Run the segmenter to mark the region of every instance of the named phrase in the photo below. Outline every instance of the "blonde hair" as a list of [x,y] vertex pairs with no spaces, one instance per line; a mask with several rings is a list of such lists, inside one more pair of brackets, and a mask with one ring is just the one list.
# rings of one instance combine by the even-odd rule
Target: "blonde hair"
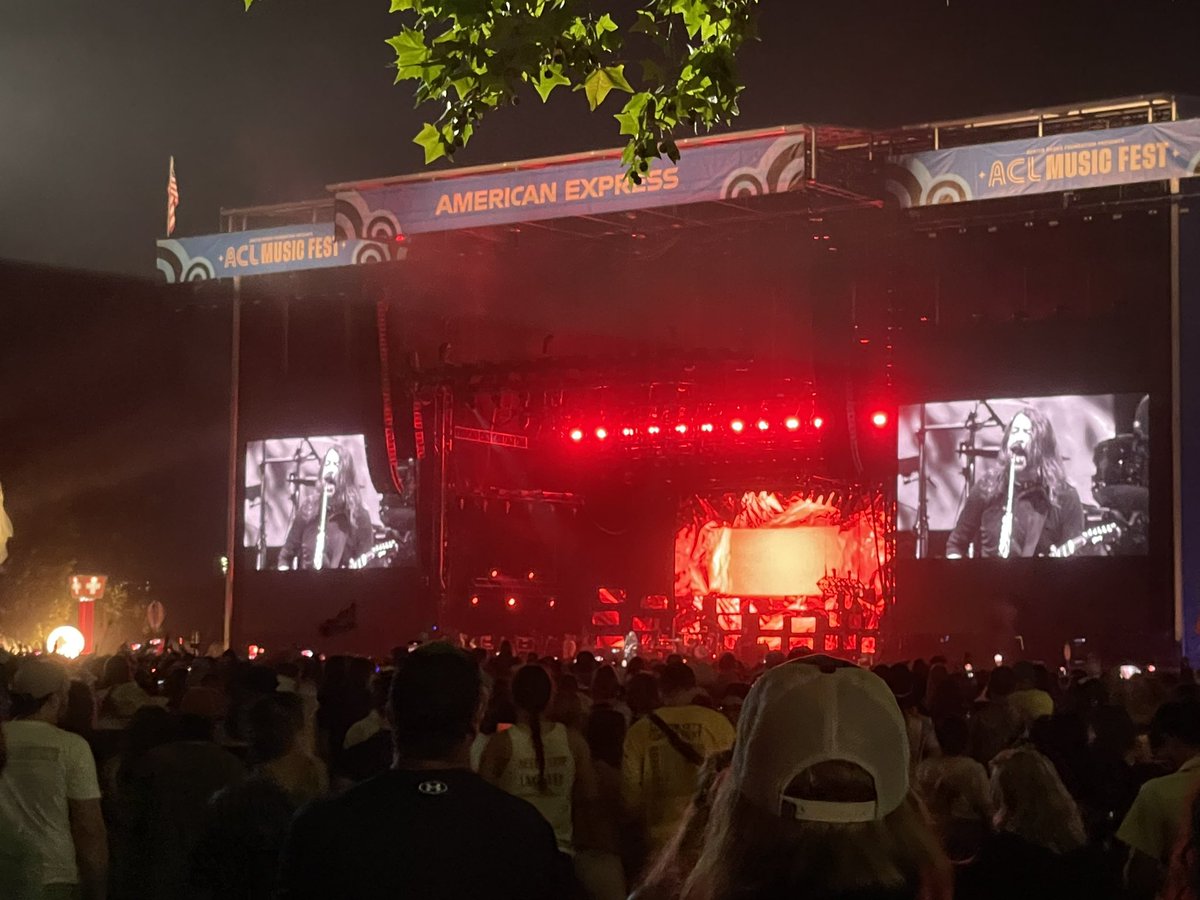
[[[833,897],[846,892],[876,888],[916,888],[921,900],[949,900],[952,891],[949,864],[919,801],[911,792],[900,806],[880,821],[846,824],[800,821],[773,814],[748,803],[740,794],[733,778],[726,778],[720,789],[709,821],[700,858],[683,887],[680,900],[727,900],[736,896],[781,896],[790,891],[809,898]],[[794,780],[787,794],[807,799],[852,802],[875,799],[875,788],[871,776],[857,765],[836,761],[813,766]]]
[[994,825],[998,831],[1009,833],[1058,854],[1072,851],[1086,844],[1086,834],[1077,805],[1068,792],[1051,762],[1033,748],[1018,748],[1000,752],[992,761],[992,797],[995,810]]

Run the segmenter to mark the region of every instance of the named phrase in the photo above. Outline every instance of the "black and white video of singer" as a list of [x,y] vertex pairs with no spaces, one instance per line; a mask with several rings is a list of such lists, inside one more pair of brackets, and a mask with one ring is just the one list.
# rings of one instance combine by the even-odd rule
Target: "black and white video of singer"
[[982,557],[1045,556],[1061,554],[1084,530],[1082,505],[1078,493],[1066,478],[1052,424],[1031,405],[1015,414],[1005,429],[996,463],[972,489],[947,543],[946,558],[960,558],[967,555],[973,541]]
[[381,495],[373,488],[366,470],[365,444],[362,435],[270,440],[247,445],[246,545],[257,547],[257,568],[285,571],[381,568],[411,563],[414,556],[415,512],[412,508],[412,471],[403,469],[397,473],[404,491],[400,494]]
[[[914,421],[901,441],[901,479],[898,494],[903,519],[906,501],[917,500],[908,510],[919,557],[937,547],[932,535],[946,527],[945,558],[1015,558],[1125,555],[1146,553],[1149,509],[1149,397],[1137,395],[1097,395],[928,405],[922,425]],[[903,458],[908,443],[919,450],[917,458]],[[960,498],[956,510],[945,507],[955,494]],[[920,407],[911,408],[910,419],[919,415]]]

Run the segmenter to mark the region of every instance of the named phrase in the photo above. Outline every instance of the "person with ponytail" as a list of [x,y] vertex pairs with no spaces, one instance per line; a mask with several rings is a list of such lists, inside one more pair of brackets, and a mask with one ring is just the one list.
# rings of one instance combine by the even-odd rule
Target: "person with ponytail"
[[574,820],[581,806],[591,800],[593,778],[589,751],[583,737],[562,724],[549,721],[545,716],[553,697],[553,683],[547,670],[540,665],[529,664],[516,671],[511,683],[512,699],[517,711],[517,722],[513,727],[496,734],[488,744],[480,764],[480,773],[485,779],[513,795],[531,803],[550,824],[554,831],[560,852],[569,857],[574,855]]

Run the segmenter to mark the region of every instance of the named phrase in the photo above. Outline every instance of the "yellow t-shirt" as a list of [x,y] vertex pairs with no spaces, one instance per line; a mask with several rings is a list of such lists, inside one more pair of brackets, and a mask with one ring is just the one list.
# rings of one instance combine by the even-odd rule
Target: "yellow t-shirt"
[[1016,711],[1023,725],[1028,727],[1039,718],[1054,715],[1054,702],[1052,697],[1044,691],[1037,689],[1028,689],[1015,692],[1010,695],[1007,702],[1012,709]]
[[[698,769],[682,755],[656,725],[644,717],[629,728],[624,745],[622,772],[622,796],[626,805],[643,823],[651,851],[659,851],[673,835],[694,793]],[[663,707],[655,711],[657,715],[683,739],[705,757],[732,747],[735,735],[733,727],[725,716],[706,707],[687,705]]]
[[1188,761],[1175,773],[1149,780],[1141,788],[1134,802],[1119,828],[1116,837],[1135,850],[1166,864],[1175,845],[1179,830],[1186,818],[1191,800],[1200,785],[1200,755]]

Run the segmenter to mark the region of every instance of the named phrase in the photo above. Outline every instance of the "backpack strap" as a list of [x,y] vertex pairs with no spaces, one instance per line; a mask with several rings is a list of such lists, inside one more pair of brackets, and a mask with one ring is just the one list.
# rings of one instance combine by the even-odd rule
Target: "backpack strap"
[[703,764],[705,757],[692,745],[685,740],[660,717],[652,711],[647,717],[663,734],[674,749],[690,763],[698,767]]

